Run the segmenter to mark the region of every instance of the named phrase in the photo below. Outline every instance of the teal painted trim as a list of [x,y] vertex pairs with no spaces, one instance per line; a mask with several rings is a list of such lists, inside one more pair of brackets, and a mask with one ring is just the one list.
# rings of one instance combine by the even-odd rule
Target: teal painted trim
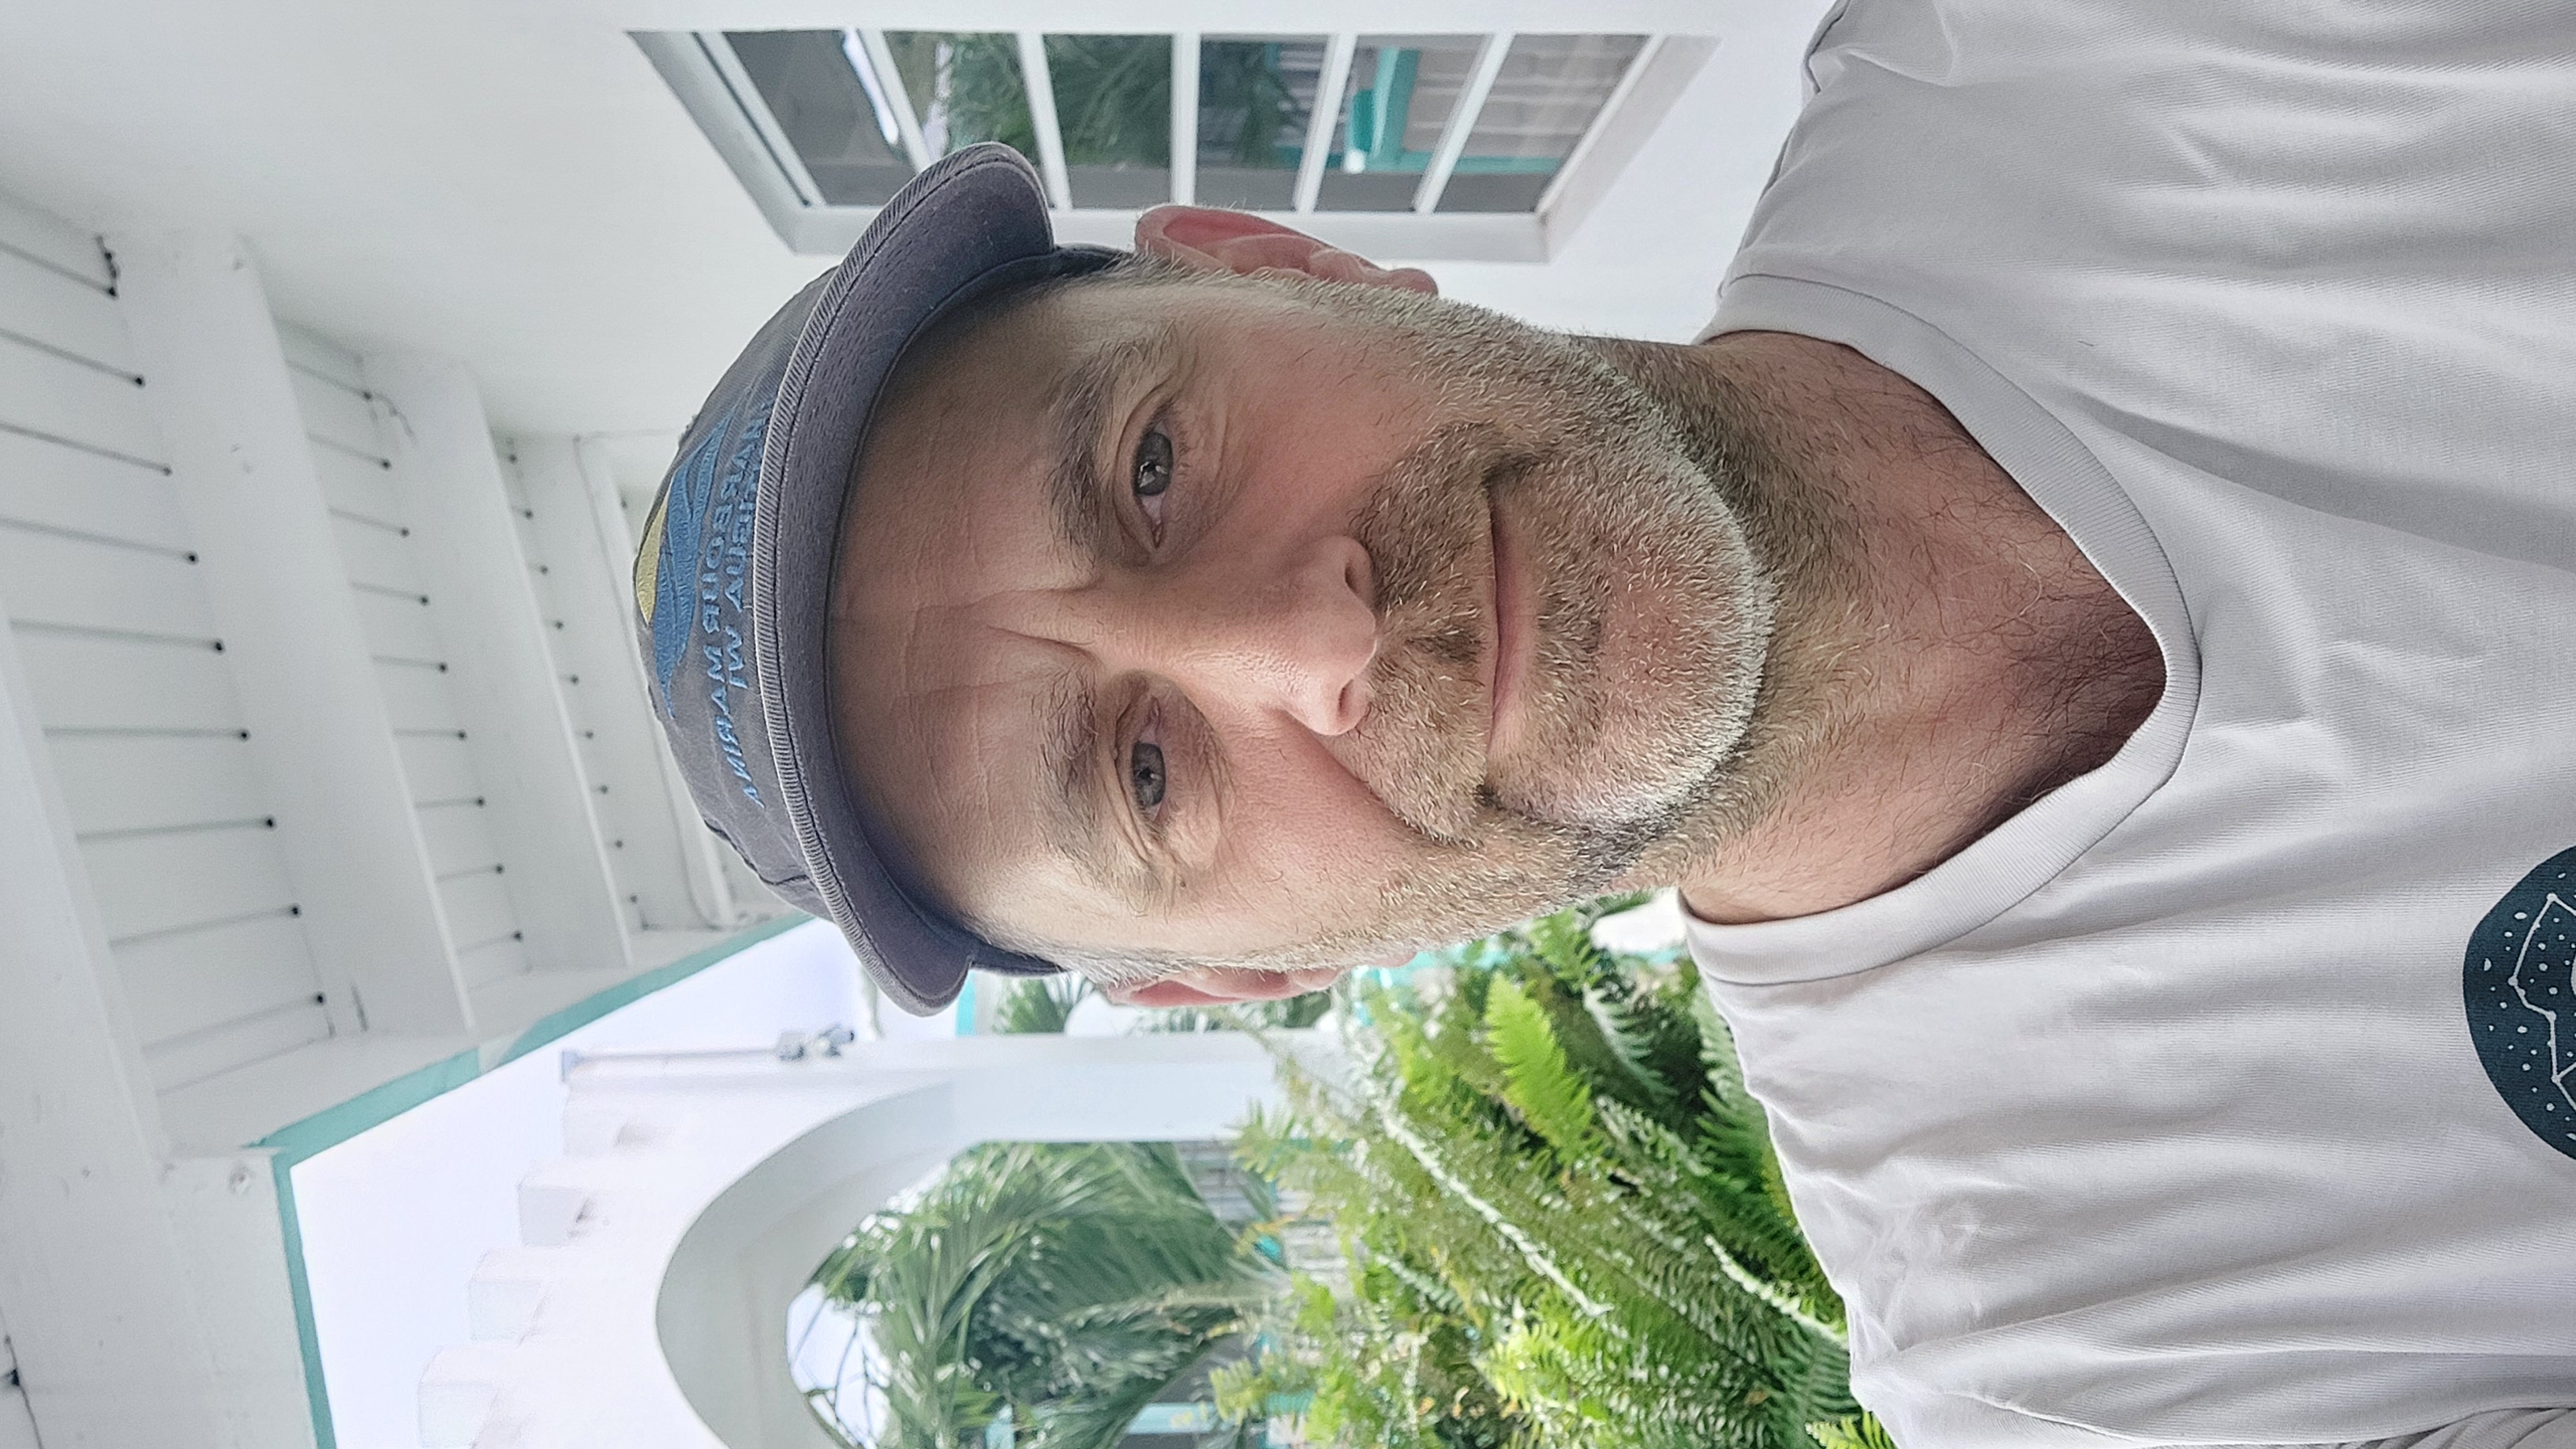
[[542,1018],[513,1041],[491,1065],[497,1067],[543,1047],[613,1011],[685,979],[733,955],[814,919],[798,913],[754,927],[664,967],[640,974]]
[[287,1168],[481,1076],[480,1052],[470,1047],[407,1073],[282,1128],[250,1145],[275,1150],[279,1164]]
[[[1375,149],[1379,132],[1376,120],[1377,91],[1363,88],[1352,97],[1345,140],[1345,151],[1356,151],[1364,156]],[[1335,153],[1337,165],[1342,153]]]
[[1374,171],[1402,169],[1397,160],[1402,154],[1421,52],[1410,47],[1378,51],[1373,90],[1378,100],[1367,169]]
[[294,1160],[282,1152],[271,1156],[273,1179],[290,1282],[291,1297],[298,1331],[300,1355],[317,1449],[337,1449],[336,1433],[329,1410],[329,1401],[320,1358],[309,1283],[291,1175]]
[[338,1449],[321,1361],[291,1171],[297,1164],[552,1042],[616,1010],[812,919],[799,913],[749,929],[662,968],[645,972],[542,1018],[509,1042],[460,1051],[277,1130],[250,1146],[269,1149],[307,1392],[318,1449]]
[[689,977],[730,956],[811,920],[800,913],[754,927],[666,966],[636,976],[546,1016],[509,1041],[463,1050],[286,1126],[250,1145],[278,1150],[290,1166],[547,1045],[613,1011]]

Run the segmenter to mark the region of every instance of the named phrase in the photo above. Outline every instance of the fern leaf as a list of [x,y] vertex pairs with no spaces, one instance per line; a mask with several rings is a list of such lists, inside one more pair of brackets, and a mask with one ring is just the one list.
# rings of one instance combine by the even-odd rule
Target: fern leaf
[[1864,1412],[1857,1417],[1805,1425],[1806,1432],[1820,1449],[1895,1449],[1894,1443],[1882,1425],[1870,1414]]
[[1599,1145],[1590,1089],[1568,1067],[1565,1053],[1552,1031],[1546,1013],[1514,982],[1498,979],[1489,991],[1486,1015],[1488,1046],[1506,1074],[1505,1097],[1524,1121],[1567,1162],[1595,1156]]

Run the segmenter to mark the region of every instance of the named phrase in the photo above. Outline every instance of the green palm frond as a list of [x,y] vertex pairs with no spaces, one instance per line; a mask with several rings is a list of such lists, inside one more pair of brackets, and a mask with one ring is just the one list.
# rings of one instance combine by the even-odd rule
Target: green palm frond
[[1141,1408],[1275,1296],[1278,1275],[1205,1206],[1169,1145],[997,1143],[962,1153],[912,1206],[871,1220],[825,1263],[824,1293],[864,1314],[884,1370],[875,1385],[889,1406],[884,1449],[951,1449],[970,1443],[1010,1406],[1017,1441],[1044,1449],[1108,1449]]
[[1349,1079],[1332,1086],[1287,1073],[1293,1115],[1262,1120],[1247,1137],[1248,1156],[1333,1223],[1352,1266],[1345,1283],[1306,1281],[1263,1324],[1272,1351],[1227,1382],[1239,1414],[1252,1387],[1313,1394],[1303,1424],[1309,1443],[1456,1449],[1815,1449],[1807,1427],[1852,1417],[1840,1308],[1790,1212],[1760,1109],[1745,1090],[1723,1022],[1705,1008],[1690,964],[1616,957],[1591,941],[1590,926],[1619,903],[1555,916],[1440,955],[1445,971],[1365,992],[1349,1025]]
[[1009,983],[998,996],[991,1030],[999,1034],[1063,1034],[1075,1010],[1094,993],[1085,978],[1068,972],[1052,976],[1019,979]]

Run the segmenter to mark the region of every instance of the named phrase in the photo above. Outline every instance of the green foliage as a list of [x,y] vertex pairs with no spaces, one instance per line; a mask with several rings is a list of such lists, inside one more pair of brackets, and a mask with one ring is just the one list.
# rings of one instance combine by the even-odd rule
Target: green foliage
[[1486,1046],[1504,1071],[1504,1101],[1517,1112],[1522,1122],[1547,1142],[1561,1162],[1583,1161],[1601,1150],[1591,1093],[1584,1080],[1572,1071],[1546,1012],[1511,979],[1496,980],[1489,990],[1485,1012]]
[[1279,45],[1216,41],[1203,45],[1200,83],[1202,155],[1249,165],[1295,165],[1293,156],[1282,157],[1282,136],[1297,117],[1297,102],[1279,73]]
[[[1151,36],[1049,35],[1044,41],[1066,160],[1073,165],[1168,166],[1171,93],[1170,39]],[[943,107],[950,149],[980,141],[1000,141],[1035,159],[1038,146],[1015,37],[1007,34],[904,32],[888,37],[898,68],[917,103],[935,101]]]
[[1346,1279],[1302,1278],[1271,1316],[1262,1360],[1219,1373],[1220,1405],[1237,1416],[1300,1394],[1312,1443],[1402,1449],[1812,1449],[1827,1432],[1874,1432],[1848,1395],[1841,1309],[1790,1213],[1760,1108],[1744,1091],[1722,1023],[1706,1008],[1692,964],[1613,957],[1591,941],[1592,923],[1632,899],[1561,913],[1449,953],[1449,970],[1418,974],[1405,989],[1363,991],[1353,1014],[1351,1078],[1332,1084],[1289,1072],[1290,1118],[1252,1123],[1241,1144],[1246,1161],[1306,1198],[1343,1240]]
[[1051,976],[1022,978],[1011,981],[998,995],[991,1029],[998,1034],[1064,1034],[1074,1010],[1093,993],[1085,979],[1070,972]]
[[1807,1432],[1821,1449],[1895,1449],[1893,1442],[1875,1418],[1864,1413],[1860,1417],[1807,1426]]
[[1171,43],[1168,37],[1061,34],[1045,37],[1048,67],[1057,98],[1067,163],[1168,167],[1171,129]]
[[1016,1444],[1034,1449],[1107,1449],[1121,1438],[1136,1412],[1236,1331],[1246,1315],[1275,1295],[1277,1273],[1244,1249],[1198,1196],[1168,1145],[995,1143],[962,1153],[915,1204],[872,1219],[824,1264],[816,1279],[826,1296],[865,1317],[885,1369],[873,1379],[890,1407],[878,1449],[965,1449],[1008,1408]]
[[1037,153],[1032,116],[1022,81],[1015,37],[999,33],[942,34],[914,32],[888,38],[916,104],[940,103],[944,108],[950,149],[985,141],[1001,141],[1034,158]]

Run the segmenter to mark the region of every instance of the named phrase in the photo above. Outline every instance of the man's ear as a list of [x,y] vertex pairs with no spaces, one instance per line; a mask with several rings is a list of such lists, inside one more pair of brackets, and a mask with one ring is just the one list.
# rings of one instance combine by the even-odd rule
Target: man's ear
[[1190,268],[1251,276],[1284,274],[1437,294],[1437,286],[1428,273],[1413,268],[1387,269],[1293,229],[1245,212],[1181,205],[1161,205],[1145,212],[1137,222],[1136,250]]

